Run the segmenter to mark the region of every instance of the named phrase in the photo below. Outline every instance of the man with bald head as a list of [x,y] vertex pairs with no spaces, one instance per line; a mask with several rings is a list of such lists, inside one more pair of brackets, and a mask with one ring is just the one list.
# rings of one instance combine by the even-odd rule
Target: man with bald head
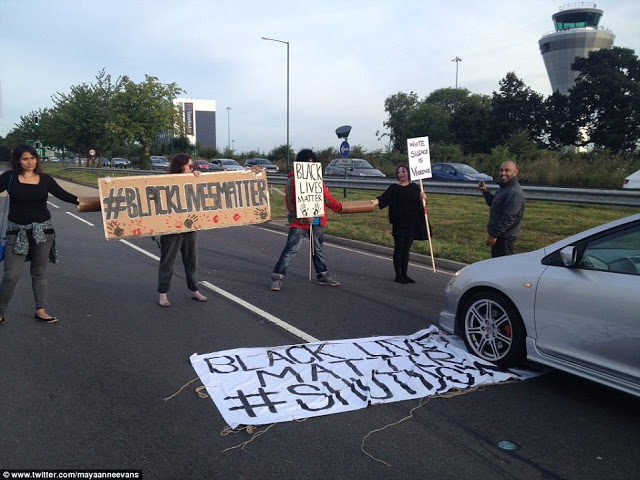
[[485,183],[481,181],[478,187],[490,209],[490,215],[487,227],[488,236],[486,242],[491,248],[492,258],[514,254],[514,244],[519,234],[525,208],[525,197],[517,178],[518,170],[516,163],[512,161],[505,161],[500,168],[499,190],[494,194],[489,192]]

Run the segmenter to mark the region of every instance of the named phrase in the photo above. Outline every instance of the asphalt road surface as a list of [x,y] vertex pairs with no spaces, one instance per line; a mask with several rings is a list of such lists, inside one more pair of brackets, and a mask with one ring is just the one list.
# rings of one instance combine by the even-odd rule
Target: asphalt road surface
[[[0,469],[137,469],[148,479],[621,479],[639,478],[640,413],[638,399],[556,371],[531,380],[487,387],[464,394],[429,399],[418,409],[419,400],[374,406],[351,412],[274,425],[240,449],[252,436],[245,431],[226,435],[226,424],[211,400],[197,396],[198,380],[176,393],[197,376],[189,362],[190,355],[244,347],[280,346],[306,341],[271,321],[272,316],[309,336],[324,340],[410,334],[437,322],[444,288],[453,272],[440,269],[433,274],[428,263],[409,267],[416,285],[394,284],[391,260],[385,251],[326,243],[325,251],[330,272],[343,284],[336,288],[322,287],[308,280],[308,256],[301,253],[291,266],[281,292],[270,292],[270,273],[286,240],[282,230],[260,226],[236,227],[199,232],[199,276],[209,303],[191,302],[178,261],[170,294],[171,308],[158,307],[156,285],[159,249],[149,237],[128,242],[105,240],[99,213],[76,213],[73,206],[50,198],[61,263],[49,266],[49,312],[61,318],[56,325],[35,322],[30,277],[26,268],[0,331]],[[81,195],[97,193],[64,183],[65,187]],[[515,450],[500,449],[501,441],[512,442]]]

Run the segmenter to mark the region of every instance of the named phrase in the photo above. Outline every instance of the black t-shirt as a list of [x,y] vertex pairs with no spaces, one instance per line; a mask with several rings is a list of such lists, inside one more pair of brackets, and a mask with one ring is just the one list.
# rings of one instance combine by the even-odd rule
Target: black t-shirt
[[41,174],[39,184],[24,184],[20,182],[17,174],[13,171],[5,171],[0,177],[0,192],[6,191],[9,187],[9,199],[10,197],[8,220],[20,225],[27,225],[35,222],[40,223],[44,222],[50,219],[51,215],[47,207],[47,201],[49,193],[63,201],[70,203],[77,203],[77,196],[71,194],[58,185],[54,178],[47,174]]

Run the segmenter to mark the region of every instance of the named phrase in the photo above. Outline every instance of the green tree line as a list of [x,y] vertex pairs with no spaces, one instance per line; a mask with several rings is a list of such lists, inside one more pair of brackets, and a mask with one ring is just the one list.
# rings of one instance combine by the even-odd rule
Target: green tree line
[[[567,96],[556,92],[546,98],[531,89],[513,72],[508,72],[492,95],[475,94],[464,88],[446,88],[435,90],[421,100],[415,92],[393,94],[383,101],[387,118],[383,123],[384,130],[376,132],[379,139],[387,144],[386,148],[368,151],[358,145],[352,146],[351,158],[367,158],[388,174],[392,174],[397,164],[406,162],[406,139],[415,137],[430,136],[432,162],[466,162],[492,175],[505,158],[515,158],[522,167],[523,181],[546,184],[619,187],[620,179],[640,166],[640,62],[632,49],[616,47],[592,52],[585,58],[576,58],[572,68],[580,73]],[[191,145],[183,132],[181,111],[170,101],[184,91],[176,83],[162,84],[156,77],[146,76],[144,82],[136,83],[125,76],[114,80],[103,70],[96,77],[95,82],[71,87],[69,92],[52,95],[53,107],[27,113],[5,139],[0,139],[0,159],[6,158],[11,147],[30,138],[39,140],[62,155],[68,152],[81,154],[94,147],[102,156],[114,152],[120,155],[140,156],[140,167],[147,166],[150,154],[168,154],[172,151],[189,151],[203,158],[228,157],[240,160],[251,157],[267,157],[285,168],[287,155],[293,159],[296,153],[287,145],[277,145],[268,153],[258,151],[236,152],[226,147],[221,153],[216,149]],[[319,159],[325,164],[340,154],[334,146],[317,151]]]

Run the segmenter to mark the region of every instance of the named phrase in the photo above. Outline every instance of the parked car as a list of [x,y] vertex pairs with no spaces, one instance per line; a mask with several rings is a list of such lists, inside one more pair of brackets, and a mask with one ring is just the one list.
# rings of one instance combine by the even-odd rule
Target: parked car
[[492,182],[493,178],[489,175],[479,172],[469,165],[460,163],[438,163],[431,166],[432,174],[432,178],[436,180],[456,181],[480,182],[478,181]]
[[351,160],[351,167],[349,168],[339,167],[339,162],[344,161],[343,159],[333,159],[328,165],[325,170],[325,176],[345,176],[345,169],[348,177],[386,177],[386,175],[377,169],[366,160],[362,159],[355,159],[355,158]]
[[[106,158],[101,158],[100,162],[102,166],[106,166],[107,167],[111,166],[111,162],[110,159],[105,157]],[[86,159],[82,159],[85,160],[86,162]]]
[[623,188],[634,189],[640,189],[640,169],[632,174],[625,178],[623,186]]
[[150,157],[151,163],[151,169],[154,170],[160,170],[165,171],[169,168],[169,163],[168,159],[164,156],[152,156]]
[[210,163],[212,171],[240,171],[246,169],[243,167],[239,163],[232,159],[212,159]]
[[244,163],[244,167],[249,167],[257,165],[265,169],[269,173],[278,173],[280,168],[269,160],[264,158],[248,158]]
[[112,167],[119,168],[129,168],[130,166],[130,162],[128,159],[120,157],[114,157],[116,158],[112,158],[111,163],[110,163]]
[[209,162],[205,160],[197,160],[193,162],[194,168],[194,170],[206,171],[210,171],[211,167],[210,162]]
[[471,353],[504,367],[517,365],[526,359],[543,364],[640,396],[640,328],[638,294],[640,290],[640,213],[591,229],[535,251],[477,262],[462,269],[452,278],[445,291],[444,307],[439,316],[440,327],[447,332],[460,335]]

